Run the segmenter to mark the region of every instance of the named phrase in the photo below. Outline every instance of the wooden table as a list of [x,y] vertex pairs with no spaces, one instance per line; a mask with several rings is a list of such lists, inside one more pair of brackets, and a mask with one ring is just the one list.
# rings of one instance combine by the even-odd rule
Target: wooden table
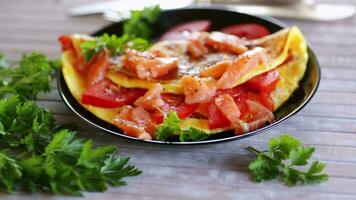
[[[356,17],[343,21],[326,23],[295,20],[282,20],[288,24],[299,26],[317,55],[322,67],[322,79],[320,87],[316,95],[308,106],[299,113],[281,125],[265,133],[238,141],[211,145],[195,146],[159,146],[128,141],[102,132],[83,124],[61,101],[54,82],[51,93],[40,95],[38,103],[43,106],[52,110],[59,121],[64,122],[76,122],[81,128],[80,136],[93,139],[98,145],[116,145],[120,151],[120,155],[131,156],[131,163],[143,170],[143,174],[137,177],[127,179],[128,186],[113,188],[104,193],[85,193],[85,197],[89,199],[208,199],[305,199],[356,199]],[[79,0],[38,0],[34,1],[18,0],[1,0],[0,9],[0,51],[8,55],[11,60],[19,60],[22,54],[34,50],[44,52],[52,58],[60,56],[59,46],[57,39],[58,35],[69,33],[89,33],[107,24],[100,16],[79,17],[75,18],[69,17],[66,13],[68,8],[89,1]],[[330,176],[330,181],[319,185],[289,188],[278,181],[274,181],[258,184],[251,181],[246,167],[253,157],[245,148],[249,145],[265,148],[269,137],[277,136],[283,133],[290,133],[299,138],[305,143],[316,147],[316,151],[313,157],[327,163],[327,172]],[[0,194],[0,199],[40,199],[44,198],[57,199],[69,199],[73,198],[40,194],[28,194],[20,193],[14,195]],[[341,2],[356,4],[353,0],[346,1]]]

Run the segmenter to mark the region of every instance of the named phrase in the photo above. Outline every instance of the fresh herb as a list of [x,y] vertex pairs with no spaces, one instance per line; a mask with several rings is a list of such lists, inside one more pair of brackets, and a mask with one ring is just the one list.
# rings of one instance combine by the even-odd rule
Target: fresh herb
[[158,17],[160,13],[160,8],[157,4],[156,6],[146,7],[141,11],[139,10],[132,10],[130,19],[125,22],[123,26],[123,33],[135,38],[137,37],[149,40],[152,32],[150,25],[154,24],[158,18]]
[[171,139],[174,135],[180,134],[181,130],[180,126],[179,124],[180,120],[175,111],[170,111],[167,117],[165,117],[163,123],[157,127],[156,134],[156,139],[162,141],[167,141]]
[[0,55],[0,68],[7,67],[8,67],[9,64],[5,56],[5,54],[4,56],[1,52]]
[[46,56],[42,54],[37,52],[32,53],[27,55],[24,55],[18,67],[14,66],[8,67],[6,59],[2,56],[0,56],[0,98],[4,97],[11,94],[16,94],[25,99],[34,99],[38,93],[43,92],[48,92],[50,89],[50,83],[51,75],[58,67],[58,62],[48,60]]
[[[37,53],[33,53],[28,56],[24,56],[21,62],[19,68],[0,69],[8,75],[1,74],[2,82],[6,81],[10,84],[0,86],[11,88],[11,92],[7,93],[7,97],[0,100],[0,189],[8,192],[12,192],[22,188],[34,192],[41,191],[77,195],[81,195],[81,191],[105,191],[109,185],[115,186],[124,185],[125,183],[122,178],[130,176],[135,176],[141,173],[138,169],[128,164],[129,158],[116,156],[116,148],[112,146],[106,146],[94,148],[91,140],[77,139],[75,132],[63,128],[55,120],[51,112],[39,107],[33,102],[27,99],[35,98],[37,93],[43,91],[48,91],[50,76],[54,64],[41,54]],[[25,82],[31,86],[37,86],[35,90],[18,89],[12,85],[15,80]],[[39,73],[47,77],[42,79],[30,73]],[[37,87],[39,82],[47,87]]]
[[300,166],[306,166],[315,149],[314,147],[304,146],[300,143],[300,141],[293,137],[288,135],[283,135],[277,138],[271,138],[269,142],[269,151],[260,151],[250,146],[246,149],[257,155],[257,159],[251,163],[250,162],[249,168],[254,175],[254,180],[257,182],[267,181],[279,177],[289,186],[294,186],[301,183],[302,185],[319,183],[328,180],[328,175],[322,172],[325,167],[325,164],[318,161],[313,161],[307,171],[300,170]]
[[192,127],[187,130],[182,130],[179,124],[180,124],[180,120],[178,116],[175,111],[170,111],[167,117],[165,117],[163,123],[159,125],[156,131],[156,139],[162,141],[168,141],[172,139],[174,135],[179,135],[179,140],[182,142],[186,142],[199,141],[207,139],[210,136],[204,132],[193,127]]
[[112,35],[106,34],[106,33],[92,40],[87,41],[82,43],[81,47],[85,60],[88,61],[97,53],[105,49],[109,51],[111,56],[122,54],[124,50],[129,48],[134,49],[139,51],[143,51],[147,49],[150,45],[149,41],[151,34],[151,30],[150,25],[154,23],[157,19],[160,12],[159,6],[154,6],[150,7],[145,7],[142,11],[136,10],[131,12],[131,18],[125,22],[124,21],[123,35],[119,37],[113,34]]
[[209,135],[205,133],[205,132],[193,127],[192,127],[187,130],[183,130],[181,133],[179,138],[181,142],[189,142],[200,141],[205,140],[209,138]]

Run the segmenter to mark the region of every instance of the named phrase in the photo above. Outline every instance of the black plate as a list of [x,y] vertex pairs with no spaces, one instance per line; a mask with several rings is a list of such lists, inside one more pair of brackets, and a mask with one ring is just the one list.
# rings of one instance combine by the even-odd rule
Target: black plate
[[[320,80],[320,68],[316,57],[312,50],[308,47],[309,58],[306,71],[298,89],[294,92],[287,102],[286,102],[276,111],[274,113],[276,119],[275,122],[262,128],[250,132],[243,135],[236,136],[231,132],[227,132],[211,136],[208,140],[195,142],[177,142],[145,141],[143,142],[169,144],[203,144],[220,142],[225,141],[230,141],[247,137],[260,133],[277,125],[298,112],[308,103],[315,93],[318,87]],[[157,38],[168,29],[176,24],[196,19],[207,19],[212,21],[212,30],[216,30],[225,26],[233,24],[251,22],[260,24],[268,28],[271,32],[275,32],[287,26],[275,19],[264,17],[259,17],[230,11],[215,9],[200,9],[181,9],[166,11],[162,12],[158,21],[153,27],[154,33],[153,38]],[[109,133],[133,140],[140,141],[136,138],[125,135],[120,129],[98,118],[81,106],[71,94],[64,80],[61,71],[58,75],[58,87],[60,95],[67,106],[78,116],[84,121],[93,126]],[[122,31],[122,23],[117,23],[108,26],[94,33],[93,35],[100,35],[105,33],[121,35]]]

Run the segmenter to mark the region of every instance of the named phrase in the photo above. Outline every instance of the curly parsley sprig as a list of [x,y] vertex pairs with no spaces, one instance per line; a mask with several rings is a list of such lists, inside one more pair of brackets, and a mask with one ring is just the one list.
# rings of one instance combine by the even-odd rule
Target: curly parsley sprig
[[134,49],[140,51],[146,50],[150,45],[149,39],[152,31],[150,27],[157,19],[160,13],[160,9],[158,5],[156,6],[146,7],[142,10],[137,10],[131,11],[131,18],[124,22],[123,29],[123,36],[118,36],[114,34],[110,35],[106,33],[92,40],[87,41],[81,44],[81,47],[85,60],[88,61],[97,53],[105,49],[109,51],[112,56],[122,54],[126,48]]
[[180,126],[180,120],[176,112],[174,111],[170,111],[168,115],[164,117],[164,120],[162,124],[157,127],[156,134],[156,139],[162,141],[170,141],[175,135],[179,135],[179,140],[182,142],[201,141],[209,138],[209,134],[206,133],[200,130],[193,127],[190,128],[186,130],[182,130]]
[[135,176],[141,173],[135,166],[128,165],[129,157],[116,157],[116,148],[112,146],[106,146],[94,148],[91,140],[77,138],[75,132],[64,128],[56,122],[51,112],[36,105],[33,101],[38,93],[48,91],[51,74],[57,63],[50,61],[41,53],[32,53],[23,57],[18,67],[10,67],[4,56],[0,55],[0,92],[0,146],[0,189],[9,192],[22,189],[34,192],[41,191],[74,195],[81,195],[81,191],[105,191],[109,185],[116,186],[124,185],[123,177]]
[[4,56],[0,54],[0,99],[8,95],[19,95],[20,98],[27,99],[34,99],[38,93],[43,92],[48,92],[50,89],[50,84],[51,76],[59,67],[58,60],[50,60],[44,55],[38,52],[32,52],[32,53],[24,55],[18,66],[11,66]]
[[269,141],[269,151],[261,151],[249,146],[247,150],[257,155],[257,159],[251,163],[250,162],[249,168],[253,175],[256,182],[268,181],[280,177],[289,186],[294,186],[301,183],[302,185],[319,183],[328,180],[328,175],[322,172],[325,167],[325,164],[314,160],[306,171],[299,169],[302,166],[306,166],[315,149],[314,147],[304,146],[300,143],[300,141],[293,137],[288,135],[283,135],[277,138],[271,138]]

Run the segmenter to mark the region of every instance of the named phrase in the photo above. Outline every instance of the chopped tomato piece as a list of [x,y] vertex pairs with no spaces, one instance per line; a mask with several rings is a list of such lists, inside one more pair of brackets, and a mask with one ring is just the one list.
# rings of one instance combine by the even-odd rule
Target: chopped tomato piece
[[197,113],[206,118],[208,118],[209,108],[209,104],[211,103],[207,102],[209,103],[202,103],[198,104],[197,109],[196,107],[195,113]]
[[90,68],[87,77],[87,84],[89,87],[105,79],[106,74],[109,68],[109,52],[105,51],[103,51],[98,53],[97,58],[92,58],[94,59],[93,62],[89,62],[90,64]]
[[121,88],[109,80],[105,79],[105,80],[99,82],[90,87],[83,93],[82,98],[82,103],[94,106],[106,108],[113,108],[131,104],[137,99],[145,93],[145,90],[135,88],[131,89],[125,88]]
[[183,103],[179,106],[174,108],[176,109],[173,110],[175,110],[177,114],[180,119],[184,119],[192,115],[196,109],[198,105],[199,104],[191,104]]
[[237,24],[226,27],[220,30],[222,32],[235,35],[241,37],[243,37],[247,39],[255,39],[263,37],[270,34],[269,30],[265,27],[261,25],[253,23],[244,23],[240,24]]
[[231,35],[219,32],[212,32],[206,39],[206,45],[210,46],[219,51],[231,52],[232,53],[237,54],[241,54],[248,50],[247,49],[247,48],[244,44],[243,46],[243,41],[239,38],[233,35]]
[[209,129],[225,128],[230,126],[231,124],[231,123],[223,114],[218,108],[214,101],[213,101],[209,104],[208,113],[208,117]]
[[188,104],[184,102],[184,96],[182,95],[168,94],[161,94],[162,98],[165,102],[165,105],[161,107],[161,111],[156,111],[154,114],[155,121],[159,124],[163,122],[163,117],[161,112],[162,111],[165,115],[168,115],[169,111],[175,111],[180,119],[184,119],[187,118],[193,114],[196,109],[198,105],[199,104]]
[[272,70],[257,76],[251,79],[247,82],[248,86],[259,91],[264,92],[269,92],[274,90],[279,80],[279,72],[276,70]]
[[260,98],[260,103],[268,109],[272,111],[273,111],[274,107],[274,103],[270,95],[270,93],[262,92],[259,94]]
[[63,35],[58,38],[58,39],[61,44],[62,48],[62,51],[67,51],[71,50],[75,52],[75,50],[70,36],[68,35]]
[[182,104],[183,102],[184,104],[184,95],[179,94],[175,94],[165,93],[167,94],[162,94],[161,96],[164,101],[170,106],[176,107]]
[[208,20],[193,20],[195,21],[191,21],[179,24],[171,28],[162,35],[159,40],[161,41],[166,40],[175,40],[184,39],[184,37],[182,33],[184,31],[194,32],[197,31],[208,31],[211,25],[211,22]]

